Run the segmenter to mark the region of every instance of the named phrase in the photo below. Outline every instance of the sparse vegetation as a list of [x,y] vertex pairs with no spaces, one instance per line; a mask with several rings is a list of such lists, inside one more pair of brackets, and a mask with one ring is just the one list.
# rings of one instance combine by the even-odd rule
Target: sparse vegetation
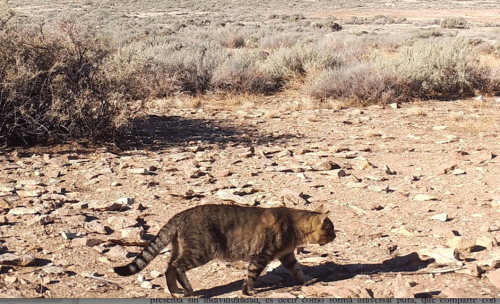
[[456,17],[454,18],[446,18],[442,20],[441,20],[440,24],[441,28],[458,29],[463,29],[467,27],[467,21],[462,17]]
[[38,143],[50,140],[84,138],[92,139],[113,138],[116,132],[127,125],[129,114],[128,110],[118,93],[113,88],[113,84],[101,68],[102,64],[111,53],[112,49],[108,42],[88,29],[80,28],[73,23],[65,22],[60,25],[57,33],[45,31],[43,27],[33,29],[5,26],[0,32],[0,99],[0,143],[9,145]]
[[[458,37],[457,31],[444,30],[450,28],[465,28],[467,24],[464,18],[446,18],[439,22],[442,29],[430,27],[399,34],[379,34],[358,29],[350,32],[344,31],[342,26],[371,24],[381,26],[396,23],[410,23],[406,19],[380,15],[369,17],[354,17],[344,20],[332,17],[312,22],[302,14],[270,14],[263,23],[250,16],[219,15],[215,18],[177,15],[159,27],[154,19],[135,26],[124,26],[119,36],[109,30],[101,10],[97,9],[91,17],[104,22],[100,30],[89,31],[74,25],[61,29],[46,25],[41,30],[18,21],[12,22],[15,12],[3,9],[0,17],[2,51],[0,57],[2,100],[4,122],[1,126],[0,141],[10,143],[42,142],[52,138],[109,138],[127,126],[130,114],[129,104],[136,100],[149,100],[180,95],[201,96],[205,94],[272,94],[284,90],[294,90],[313,99],[314,105],[327,107],[334,99],[336,104],[362,105],[419,99],[468,97],[480,92],[487,94],[500,92],[499,73],[478,56],[498,57],[498,44]],[[105,4],[90,1],[83,5],[100,8]],[[136,16],[127,12],[127,19]]]

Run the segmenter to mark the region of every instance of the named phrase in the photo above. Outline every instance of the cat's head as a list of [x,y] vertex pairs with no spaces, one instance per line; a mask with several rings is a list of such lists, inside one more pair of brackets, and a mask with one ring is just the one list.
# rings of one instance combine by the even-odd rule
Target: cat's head
[[323,212],[321,205],[320,209],[313,213],[310,219],[309,228],[306,234],[307,243],[317,244],[324,245],[333,241],[336,237],[334,226],[332,222],[328,217],[328,212]]

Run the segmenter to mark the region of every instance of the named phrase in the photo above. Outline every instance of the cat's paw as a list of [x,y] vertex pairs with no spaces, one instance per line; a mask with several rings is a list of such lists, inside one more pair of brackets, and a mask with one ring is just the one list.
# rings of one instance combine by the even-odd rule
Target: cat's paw
[[255,295],[255,292],[253,288],[248,286],[246,283],[243,286],[242,291],[244,295],[252,296]]
[[171,296],[174,298],[182,298],[186,295],[183,293],[171,293]]

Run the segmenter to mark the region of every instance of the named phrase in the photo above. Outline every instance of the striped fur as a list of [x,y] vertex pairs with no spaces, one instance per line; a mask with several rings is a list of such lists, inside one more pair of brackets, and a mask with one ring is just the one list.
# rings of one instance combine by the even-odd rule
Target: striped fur
[[279,259],[301,284],[305,284],[305,279],[299,264],[295,258],[294,251],[297,246],[305,244],[325,244],[333,241],[335,237],[334,227],[327,214],[319,211],[309,211],[286,208],[269,208],[247,207],[228,205],[202,205],[181,212],[172,217],[156,236],[130,264],[114,268],[115,272],[122,276],[127,276],[137,273],[146,267],[162,249],[170,243],[172,244],[172,252],[165,275],[168,289],[173,295],[177,295],[181,292],[177,285],[177,281],[181,284],[185,294],[192,296],[194,293],[185,273],[190,269],[203,265],[216,258],[231,260],[249,260],[248,273],[243,286],[243,293],[247,295],[254,294],[253,287],[256,280],[268,263],[274,259]]

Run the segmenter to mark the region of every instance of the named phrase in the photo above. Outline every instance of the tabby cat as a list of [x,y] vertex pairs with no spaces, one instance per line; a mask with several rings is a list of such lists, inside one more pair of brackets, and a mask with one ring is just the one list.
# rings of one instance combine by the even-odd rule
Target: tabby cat
[[165,275],[168,289],[173,296],[179,296],[181,292],[177,285],[178,280],[187,296],[193,296],[194,292],[186,275],[186,271],[205,264],[216,258],[231,260],[249,260],[248,273],[242,289],[245,295],[254,295],[253,287],[256,280],[269,262],[276,258],[288,269],[301,284],[305,284],[305,278],[294,254],[294,249],[298,246],[304,244],[318,244],[323,245],[333,241],[336,236],[332,222],[324,212],[299,210],[282,207],[274,208],[245,207],[233,205],[201,205],[181,212],[172,217],[160,230],[156,236],[130,264],[113,269],[119,276],[127,276],[135,274],[144,269],[149,262],[153,260],[163,248],[172,242],[172,252]]

